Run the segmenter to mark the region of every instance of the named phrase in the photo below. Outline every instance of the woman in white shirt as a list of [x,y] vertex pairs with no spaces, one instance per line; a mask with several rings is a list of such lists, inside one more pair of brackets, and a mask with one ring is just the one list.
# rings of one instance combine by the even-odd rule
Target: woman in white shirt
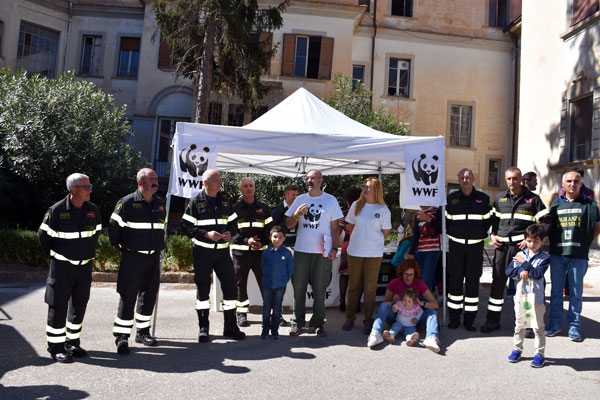
[[343,330],[351,330],[354,324],[361,293],[364,286],[364,333],[369,334],[372,327],[378,277],[384,249],[384,239],[389,235],[391,228],[391,214],[384,201],[382,183],[376,178],[366,178],[363,183],[361,197],[353,203],[346,217],[347,227],[351,233],[350,242],[347,249],[349,270],[349,280],[348,297],[346,313],[346,321],[343,326]]

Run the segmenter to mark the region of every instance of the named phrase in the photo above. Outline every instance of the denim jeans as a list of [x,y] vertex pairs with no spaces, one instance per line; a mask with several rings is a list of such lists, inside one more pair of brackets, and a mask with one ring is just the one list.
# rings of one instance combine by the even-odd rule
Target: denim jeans
[[[372,329],[372,333],[382,334],[385,323],[393,324],[397,315],[392,310],[392,305],[386,302],[382,302],[378,310]],[[436,310],[425,309],[417,324],[417,329],[425,329],[426,337],[438,337],[439,333],[439,327]]]
[[282,303],[286,288],[285,287],[279,288],[271,288],[263,286],[262,290],[263,300],[262,332],[262,334],[268,334],[269,330],[273,336],[277,336],[278,334],[279,321],[281,316]]
[[431,251],[421,252],[417,251],[415,254],[415,259],[417,262],[421,271],[421,276],[420,278],[429,288],[431,290],[435,287],[436,283],[436,270],[441,251]]
[[395,338],[398,334],[404,333],[405,337],[411,335],[417,331],[416,326],[406,326],[402,325],[399,321],[396,320],[395,319],[390,328],[390,332],[393,337]]
[[578,330],[581,328],[580,317],[582,305],[583,279],[587,271],[588,265],[588,260],[584,259],[562,256],[551,255],[551,264],[550,268],[552,285],[551,286],[550,311],[548,329],[553,330],[559,329],[562,325],[563,307],[563,290],[567,277],[570,288],[569,305],[566,320],[568,325]]

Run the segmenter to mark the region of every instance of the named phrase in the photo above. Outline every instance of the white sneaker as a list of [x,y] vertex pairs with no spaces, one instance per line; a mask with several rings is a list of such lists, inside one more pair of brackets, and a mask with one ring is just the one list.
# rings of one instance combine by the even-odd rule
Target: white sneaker
[[419,334],[418,332],[414,332],[414,333],[410,335],[406,335],[406,346],[412,346],[419,341]]
[[367,345],[370,349],[382,343],[384,339],[382,335],[378,333],[372,332],[369,336],[368,338]]
[[440,349],[439,343],[439,339],[437,337],[429,336],[424,339],[423,344],[425,347],[432,351],[436,353],[439,353]]

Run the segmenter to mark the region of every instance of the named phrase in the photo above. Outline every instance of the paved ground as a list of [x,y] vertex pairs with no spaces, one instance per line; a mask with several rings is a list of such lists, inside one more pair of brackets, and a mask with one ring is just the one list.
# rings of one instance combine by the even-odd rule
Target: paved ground
[[[506,361],[512,342],[513,314],[509,306],[505,312],[501,330],[490,335],[441,328],[442,352],[437,355],[422,347],[408,348],[402,343],[369,351],[360,325],[351,332],[341,331],[344,317],[337,309],[327,309],[327,338],[320,338],[306,334],[299,337],[287,337],[287,328],[282,329],[282,337],[277,341],[260,339],[260,317],[258,310],[251,315],[252,327],[245,329],[249,336],[244,342],[235,343],[214,335],[211,344],[196,343],[197,323],[194,311],[194,292],[188,285],[162,284],[156,333],[162,345],[157,348],[144,348],[134,344],[132,355],[124,357],[117,356],[112,338],[111,328],[118,300],[113,284],[94,284],[83,330],[83,344],[90,352],[91,358],[68,365],[54,364],[45,351],[45,321],[47,308],[43,302],[43,283],[0,282],[0,399],[163,398],[183,399],[214,398],[274,399],[295,397],[328,398],[472,398],[501,399],[519,397],[597,399],[600,385],[600,267],[594,265],[587,274],[583,314],[583,333],[586,338],[582,343],[572,343],[564,335],[547,339],[548,366],[540,370],[528,367],[533,354],[533,340],[527,340],[524,361],[513,365]],[[214,312],[211,316],[211,334],[222,332],[222,316]],[[487,299],[491,271],[487,267],[482,280],[481,299]]]

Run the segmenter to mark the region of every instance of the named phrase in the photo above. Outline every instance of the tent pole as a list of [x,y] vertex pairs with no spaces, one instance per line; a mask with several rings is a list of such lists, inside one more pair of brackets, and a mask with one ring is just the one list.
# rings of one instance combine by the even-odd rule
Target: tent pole
[[[159,298],[160,284],[160,280],[162,273],[162,267],[163,259],[166,247],[161,252],[159,264],[159,290],[157,291],[156,298],[153,315],[152,332],[152,336],[155,336],[156,323],[157,319],[157,311]],[[166,242],[169,215],[171,198],[171,185],[173,181],[173,168],[171,168],[170,171],[169,181],[167,194],[166,209],[165,211],[166,213],[164,230],[165,242]]]
[[443,298],[442,302],[443,308],[443,316],[442,325],[446,327],[447,317],[447,310],[446,306],[447,304],[446,281],[446,272],[447,268],[446,249],[447,238],[446,231],[446,207],[444,204],[442,207],[442,252],[443,274],[443,288],[442,292]]

